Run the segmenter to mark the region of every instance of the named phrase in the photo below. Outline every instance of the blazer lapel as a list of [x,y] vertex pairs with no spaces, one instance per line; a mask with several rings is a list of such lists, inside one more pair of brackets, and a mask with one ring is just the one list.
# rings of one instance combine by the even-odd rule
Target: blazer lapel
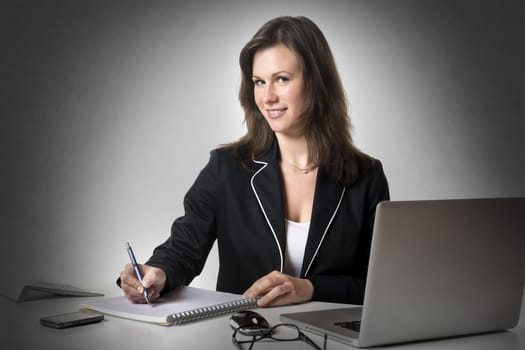
[[307,275],[327,232],[338,210],[345,191],[345,187],[334,182],[329,178],[322,168],[319,168],[317,176],[315,193],[314,196],[314,201],[310,226],[301,273],[301,278]]
[[[282,273],[284,266],[284,254],[286,243],[285,223],[282,193],[282,189],[277,141],[274,141],[271,151],[258,159],[253,160],[255,174],[251,178],[252,189],[276,243],[276,247],[279,251],[281,262],[280,270]],[[319,168],[317,176],[312,215],[302,268],[301,276],[306,276],[309,272],[310,268],[313,263],[332,222],[338,210],[346,188],[332,181],[322,168]]]
[[256,173],[251,177],[251,187],[268,224],[268,227],[276,242],[276,246],[279,251],[281,263],[280,271],[283,271],[284,263],[284,251],[286,244],[284,211],[283,207],[281,178],[278,160],[278,148],[275,141],[272,150],[259,159],[254,159]]

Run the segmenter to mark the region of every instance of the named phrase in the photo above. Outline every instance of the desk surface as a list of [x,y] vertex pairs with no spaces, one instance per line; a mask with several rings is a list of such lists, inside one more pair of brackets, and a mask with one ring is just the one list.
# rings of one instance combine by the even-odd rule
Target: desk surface
[[[83,299],[73,298],[48,299],[21,303],[16,303],[0,297],[0,349],[47,349],[51,350],[76,349],[153,349],[157,350],[166,349],[235,349],[231,341],[232,331],[228,323],[228,316],[219,317],[181,326],[166,327],[117,318],[109,316],[101,323],[61,330],[57,330],[41,326],[39,322],[40,317],[55,314],[76,311]],[[434,349],[475,350],[503,349],[510,350],[525,350],[525,325],[523,312],[520,324],[512,330],[487,334],[408,344],[387,347],[388,349],[403,350],[430,350]],[[342,304],[312,302],[301,305],[256,310],[268,319],[271,324],[278,324],[280,313],[333,308]],[[310,349],[304,342],[291,342],[289,343],[258,343],[253,349]],[[340,343],[328,340],[327,350],[349,349],[353,348]],[[322,337],[307,333],[313,340],[322,346]]]

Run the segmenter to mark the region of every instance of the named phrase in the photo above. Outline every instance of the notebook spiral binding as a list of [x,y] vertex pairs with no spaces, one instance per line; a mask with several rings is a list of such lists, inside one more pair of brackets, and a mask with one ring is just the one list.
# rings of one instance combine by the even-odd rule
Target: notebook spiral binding
[[248,299],[241,299],[236,301],[213,305],[192,310],[172,314],[167,317],[168,324],[179,325],[191,322],[205,319],[239,311],[250,309],[256,307],[258,298],[252,298]]

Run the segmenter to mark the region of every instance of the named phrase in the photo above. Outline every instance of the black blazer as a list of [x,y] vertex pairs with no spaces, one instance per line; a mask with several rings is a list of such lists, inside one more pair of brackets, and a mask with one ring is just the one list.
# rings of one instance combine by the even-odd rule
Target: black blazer
[[[211,152],[210,160],[184,198],[185,215],[175,220],[172,226],[170,238],[156,248],[147,264],[163,269],[167,275],[167,290],[190,283],[194,277],[200,273],[213,243],[217,238],[219,255],[219,268],[216,290],[241,294],[257,279],[274,270],[283,271],[286,242],[278,146],[276,141],[271,151],[252,162],[248,170],[225,149],[217,149]],[[375,210],[378,203],[389,198],[388,184],[380,162],[375,159],[373,169],[351,186],[341,186],[331,180],[321,167],[318,171],[313,208],[301,275],[310,280],[314,287],[313,300],[361,304],[363,299]]]

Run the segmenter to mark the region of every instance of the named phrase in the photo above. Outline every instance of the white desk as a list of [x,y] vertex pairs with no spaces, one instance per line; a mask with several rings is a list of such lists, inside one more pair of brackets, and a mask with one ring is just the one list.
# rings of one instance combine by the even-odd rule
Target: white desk
[[[228,315],[181,326],[165,327],[116,318],[109,316],[101,323],[61,330],[57,330],[40,326],[39,317],[48,315],[76,311],[82,300],[77,298],[65,298],[34,301],[22,303],[14,303],[5,298],[0,297],[0,350],[42,349],[51,350],[74,349],[125,349],[156,350],[168,349],[172,350],[191,349],[236,349],[231,342],[232,331],[228,323]],[[403,350],[419,349],[424,350],[443,349],[466,350],[525,350],[525,329],[524,314],[517,328],[507,331],[488,334],[409,344],[388,347],[388,349]],[[279,313],[338,307],[340,304],[312,302],[303,305],[266,309],[257,309],[272,325],[279,323]],[[290,342],[288,343],[266,343],[256,344],[254,349],[311,349],[304,342]],[[328,340],[327,350],[354,349],[343,344]],[[307,333],[315,341],[322,346],[322,337]]]

